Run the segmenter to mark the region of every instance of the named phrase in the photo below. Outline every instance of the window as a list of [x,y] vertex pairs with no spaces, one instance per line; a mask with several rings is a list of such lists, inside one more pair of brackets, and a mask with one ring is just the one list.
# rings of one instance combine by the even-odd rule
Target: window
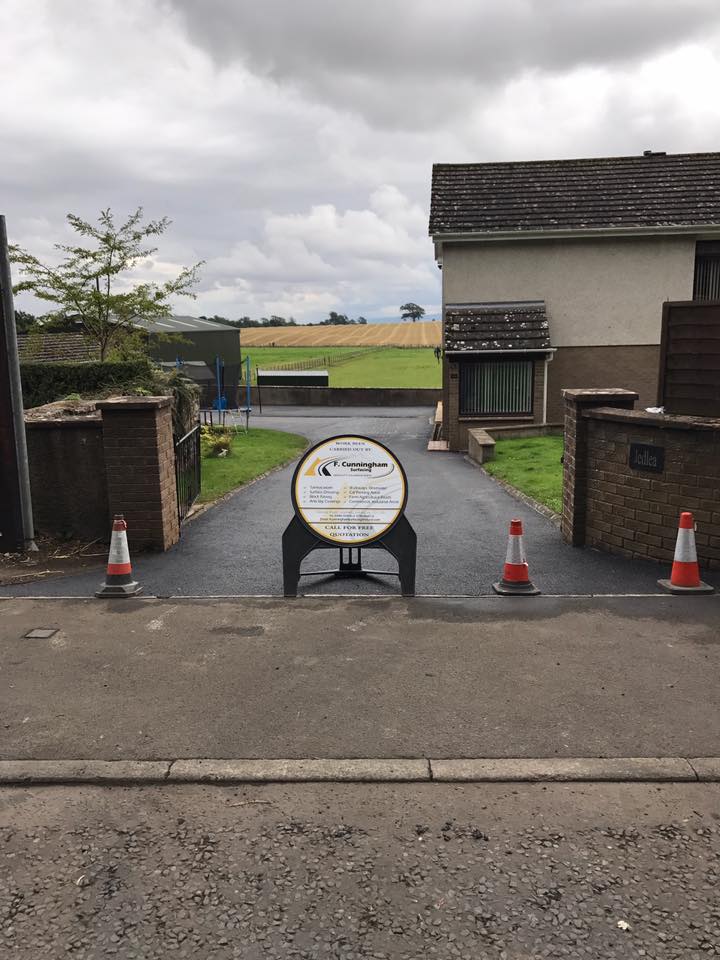
[[533,359],[508,359],[507,358],[460,363],[460,415],[528,415],[533,413]]
[[697,242],[696,249],[693,300],[720,300],[720,243],[714,242]]

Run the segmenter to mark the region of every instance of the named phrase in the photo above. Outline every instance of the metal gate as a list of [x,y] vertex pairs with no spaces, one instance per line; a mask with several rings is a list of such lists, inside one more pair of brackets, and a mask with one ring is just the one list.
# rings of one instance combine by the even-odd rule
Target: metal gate
[[175,465],[178,511],[178,516],[181,524],[187,516],[201,489],[201,461],[200,438],[200,425],[198,424],[181,438],[175,442]]

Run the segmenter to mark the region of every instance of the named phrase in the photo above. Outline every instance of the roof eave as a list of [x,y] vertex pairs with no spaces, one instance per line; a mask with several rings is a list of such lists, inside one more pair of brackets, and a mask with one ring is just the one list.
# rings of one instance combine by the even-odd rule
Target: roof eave
[[720,236],[720,223],[716,224],[693,224],[683,225],[619,227],[525,230],[504,230],[453,232],[431,234],[435,247],[435,259],[442,260],[442,244],[446,242],[486,242],[516,240],[535,240],[578,239],[602,237],[690,236],[699,238]]
[[553,347],[531,348],[511,347],[496,349],[478,349],[474,350],[470,349],[456,349],[445,347],[444,352],[446,356],[459,355],[496,354],[517,354],[521,353],[528,354],[543,354],[550,355],[556,352],[557,348]]

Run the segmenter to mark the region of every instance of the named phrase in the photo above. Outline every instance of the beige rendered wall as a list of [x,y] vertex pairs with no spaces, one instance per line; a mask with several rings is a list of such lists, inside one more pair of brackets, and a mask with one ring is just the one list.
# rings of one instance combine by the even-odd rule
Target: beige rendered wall
[[483,302],[544,299],[547,305],[552,343],[554,347],[660,344],[662,302],[692,299],[695,246],[695,237],[677,238],[650,238],[458,243],[443,243],[443,303]]

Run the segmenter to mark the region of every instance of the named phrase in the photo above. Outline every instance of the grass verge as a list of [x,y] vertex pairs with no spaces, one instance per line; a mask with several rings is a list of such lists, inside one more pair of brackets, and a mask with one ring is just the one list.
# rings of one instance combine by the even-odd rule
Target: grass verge
[[484,469],[491,475],[505,481],[524,493],[558,513],[562,512],[562,489],[563,469],[561,461],[563,450],[563,437],[547,436],[517,439],[501,439],[496,441],[495,450],[495,459],[483,465]]
[[238,430],[228,454],[223,457],[203,457],[201,462],[202,488],[197,503],[205,503],[213,501],[234,489],[247,483],[274,468],[290,461],[300,454],[307,446],[307,439],[297,434],[252,427],[247,435],[242,428]]

